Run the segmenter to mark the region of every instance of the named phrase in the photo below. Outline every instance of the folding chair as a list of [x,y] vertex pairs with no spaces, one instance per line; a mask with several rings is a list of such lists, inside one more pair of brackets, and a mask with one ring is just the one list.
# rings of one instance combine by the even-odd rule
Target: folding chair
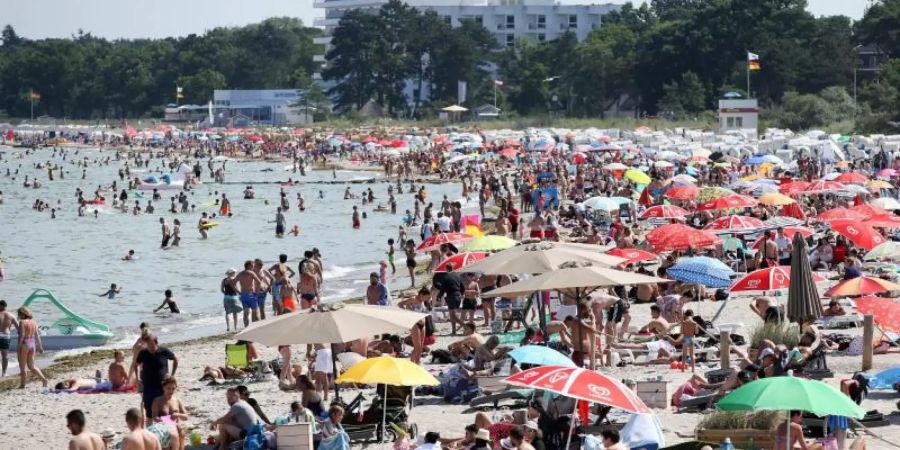
[[226,365],[239,369],[244,370],[250,369],[251,365],[249,354],[249,347],[245,344],[225,344],[226,360]]

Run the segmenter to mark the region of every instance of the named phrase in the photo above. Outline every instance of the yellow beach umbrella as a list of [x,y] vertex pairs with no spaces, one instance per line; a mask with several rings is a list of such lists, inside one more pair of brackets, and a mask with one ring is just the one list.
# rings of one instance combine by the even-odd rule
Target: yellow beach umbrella
[[649,185],[651,182],[651,178],[645,173],[637,169],[630,169],[625,172],[624,176],[629,180],[637,184]]
[[782,206],[790,204],[797,203],[793,199],[787,196],[780,193],[770,193],[762,196],[757,200],[761,204],[771,206]]
[[[338,383],[382,384],[396,386],[438,386],[440,382],[420,366],[406,359],[383,356],[364,360],[354,365],[334,381]],[[386,389],[383,398],[382,441],[386,436],[387,393]]]
[[475,237],[480,237],[484,236],[484,232],[479,226],[475,225],[467,225],[463,231],[466,234],[468,234]]
[[505,236],[493,235],[486,235],[484,236],[478,237],[470,241],[463,247],[462,251],[484,251],[491,252],[503,250],[510,248],[516,245],[516,241]]
[[892,184],[884,180],[868,180],[870,181],[866,182],[866,186],[871,187],[887,189],[889,189],[894,188]]
[[744,181],[749,182],[755,181],[761,178],[762,177],[758,174],[753,174],[740,178],[740,181]]

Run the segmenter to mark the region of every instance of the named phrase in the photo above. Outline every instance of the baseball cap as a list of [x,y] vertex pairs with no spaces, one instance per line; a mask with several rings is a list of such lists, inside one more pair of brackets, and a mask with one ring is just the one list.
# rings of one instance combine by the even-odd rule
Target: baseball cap
[[523,425],[527,428],[529,428],[533,430],[539,430],[539,428],[537,422],[533,420],[529,420]]

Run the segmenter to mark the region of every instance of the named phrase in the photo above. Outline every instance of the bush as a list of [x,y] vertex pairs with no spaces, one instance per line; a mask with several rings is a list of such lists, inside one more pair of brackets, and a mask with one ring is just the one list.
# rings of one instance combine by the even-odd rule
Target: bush
[[762,341],[767,340],[771,341],[776,345],[785,345],[788,349],[796,347],[799,343],[800,333],[799,328],[796,324],[778,323],[765,323],[753,330],[750,341],[751,348],[758,348]]
[[749,429],[769,431],[775,429],[780,423],[784,422],[784,416],[782,411],[772,411],[762,410],[764,411],[742,412],[714,411],[705,418],[698,424],[698,428],[710,430],[726,430]]

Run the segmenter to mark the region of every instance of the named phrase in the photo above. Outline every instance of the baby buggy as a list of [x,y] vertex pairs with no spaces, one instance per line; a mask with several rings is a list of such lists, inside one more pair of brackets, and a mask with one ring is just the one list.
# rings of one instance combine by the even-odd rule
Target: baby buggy
[[[383,397],[384,385],[378,385],[375,396],[368,407],[364,409],[365,397],[361,391],[350,403],[343,405],[345,411],[342,423],[344,429],[350,438],[351,442],[380,442],[385,441],[392,442],[397,439],[398,429],[406,433],[410,436],[416,436],[418,430],[416,424],[408,422],[408,410],[411,394],[411,388],[387,386],[387,398]],[[383,429],[382,423],[386,425]]]

